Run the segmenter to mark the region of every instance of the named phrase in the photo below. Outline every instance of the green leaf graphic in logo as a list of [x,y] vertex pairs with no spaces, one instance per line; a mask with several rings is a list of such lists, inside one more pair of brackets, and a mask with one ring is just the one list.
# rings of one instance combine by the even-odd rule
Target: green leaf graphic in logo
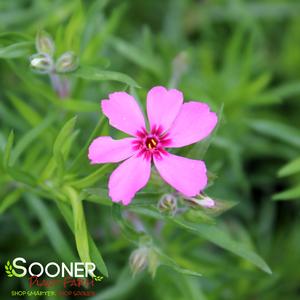
[[18,275],[13,268],[9,260],[8,260],[5,266],[5,271],[8,277],[24,277],[19,275]]
[[14,276],[13,271],[12,264],[11,266],[10,261],[7,261],[7,262],[5,266],[5,270],[8,277],[12,277]]
[[93,278],[94,280],[100,282],[98,281],[102,281],[103,277],[104,276],[99,276],[101,275],[97,276],[95,275]]

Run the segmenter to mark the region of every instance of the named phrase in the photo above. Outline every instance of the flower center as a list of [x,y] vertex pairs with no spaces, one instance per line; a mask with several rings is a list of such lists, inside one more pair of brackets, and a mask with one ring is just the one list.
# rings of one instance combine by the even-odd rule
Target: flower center
[[146,147],[151,150],[154,149],[156,149],[158,142],[156,138],[154,137],[147,137],[145,143]]
[[158,159],[162,158],[162,154],[163,155],[167,153],[163,148],[169,145],[171,141],[169,137],[168,133],[163,133],[162,127],[153,127],[150,132],[143,128],[136,133],[137,137],[133,142],[133,150],[138,152],[138,155],[141,156],[141,155],[146,159],[151,160],[153,156]]

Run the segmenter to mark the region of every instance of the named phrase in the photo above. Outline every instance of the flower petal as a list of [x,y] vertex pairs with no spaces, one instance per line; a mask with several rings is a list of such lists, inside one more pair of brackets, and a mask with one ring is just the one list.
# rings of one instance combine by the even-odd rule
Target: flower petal
[[89,147],[89,151],[88,156],[92,164],[108,163],[112,163],[121,161],[131,156],[135,153],[132,143],[136,138],[126,138],[119,140],[115,140],[108,136],[103,136],[95,139],[93,141]]
[[110,125],[122,131],[131,135],[135,136],[137,135],[137,131],[141,131],[142,128],[145,128],[145,123],[143,114],[135,99],[130,95],[125,92],[114,92],[109,95],[109,100],[106,99],[101,102],[102,109],[104,114],[108,117]]
[[138,191],[146,185],[150,177],[151,169],[151,161],[145,159],[141,156],[135,155],[125,161],[118,166],[111,175],[109,181],[109,195],[112,199],[113,202],[121,202],[125,205],[129,204],[136,193]]
[[190,197],[194,196],[198,194],[204,189],[207,184],[206,167],[204,161],[190,159],[168,153],[160,157],[154,157],[154,162],[157,169],[160,174],[165,181],[178,191],[186,196]]
[[158,128],[158,126],[162,128],[163,132],[169,129],[179,112],[183,102],[183,95],[179,90],[173,89],[168,90],[161,86],[156,86],[149,91],[147,95],[147,112],[150,124],[150,130],[154,127]]
[[188,145],[199,141],[203,139],[209,135],[213,130],[216,125],[218,119],[216,113],[210,111],[209,107],[207,104],[199,102],[188,102],[183,104],[179,113],[168,133],[168,136],[171,140],[167,147],[180,147]]

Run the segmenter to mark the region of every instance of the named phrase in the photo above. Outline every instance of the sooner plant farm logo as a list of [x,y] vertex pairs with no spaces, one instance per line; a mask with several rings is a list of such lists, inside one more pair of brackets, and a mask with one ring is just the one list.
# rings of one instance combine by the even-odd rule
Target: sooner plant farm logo
[[[56,295],[61,296],[91,296],[95,295],[95,292],[86,290],[89,288],[93,288],[96,282],[102,281],[103,276],[99,275],[95,275],[96,265],[92,262],[72,262],[68,264],[63,263],[59,264],[55,262],[50,262],[44,265],[39,262],[32,262],[28,264],[25,258],[21,257],[17,257],[11,261],[9,259],[5,265],[5,271],[7,276],[11,278],[13,277],[20,278],[28,276],[28,285],[29,289],[34,289],[34,291],[29,290],[21,291],[11,291],[12,296],[52,296]],[[55,286],[60,286],[64,289],[60,291],[49,291],[50,288]],[[37,291],[36,287],[43,288],[41,287],[47,288],[47,291]],[[84,288],[84,290],[74,290],[74,288]],[[67,289],[73,289],[70,291]]]

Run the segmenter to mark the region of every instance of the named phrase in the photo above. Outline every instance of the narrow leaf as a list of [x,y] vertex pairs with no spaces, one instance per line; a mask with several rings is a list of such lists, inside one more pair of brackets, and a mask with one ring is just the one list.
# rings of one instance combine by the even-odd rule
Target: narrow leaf
[[73,117],[73,118],[68,121],[67,121],[58,134],[56,139],[54,143],[53,150],[54,155],[61,153],[61,151],[67,139],[71,134],[75,125],[75,124],[77,117]]
[[38,126],[34,127],[24,135],[22,137],[18,142],[16,145],[12,154],[12,163],[13,165],[20,156],[27,148],[31,146],[32,142],[44,132],[50,125],[54,120],[54,115],[48,115]]
[[21,189],[16,189],[10,193],[5,197],[1,200],[0,205],[0,214],[2,214],[11,206],[19,200],[23,192],[23,190]]
[[10,160],[12,148],[14,140],[14,133],[12,130],[9,135],[8,140],[4,149],[3,164],[4,168],[7,168],[10,164]]
[[85,79],[89,80],[100,81],[116,81],[127,84],[127,85],[139,88],[140,87],[132,78],[125,74],[118,72],[113,71],[101,70],[91,67],[80,67],[78,70],[73,73],[74,76]]
[[12,103],[17,110],[24,119],[32,126],[37,126],[42,120],[42,118],[30,105],[26,104],[26,102],[14,95],[10,93],[9,92],[9,97]]
[[[88,239],[90,251],[90,256],[92,260],[96,265],[98,269],[104,276],[108,277],[108,271],[104,261],[99,250],[99,248],[95,243],[93,239],[89,233],[88,234]],[[70,207],[65,203],[58,201],[57,204],[59,208],[59,209],[62,214],[68,225],[74,234],[74,223],[72,211]]]
[[82,202],[79,198],[76,191],[73,189],[69,187],[65,187],[64,189],[69,200],[70,200],[72,208],[73,213],[74,227],[74,231],[76,243],[77,248],[79,256],[82,262],[90,262],[91,260],[89,252],[89,247],[87,231],[85,216],[83,208]]
[[53,248],[57,253],[64,261],[69,262],[75,261],[75,257],[74,254],[62,233],[55,219],[48,208],[38,197],[32,195],[26,194],[26,200],[29,205],[30,209],[35,213],[39,220]]
[[300,130],[277,121],[264,120],[260,120],[256,119],[257,120],[249,121],[248,123],[251,128],[259,133],[272,137],[285,142],[296,147],[300,148]]
[[108,164],[105,165],[99,168],[94,172],[84,178],[70,183],[73,186],[79,189],[90,187],[96,182],[101,179],[101,178],[112,166]]
[[140,49],[129,43],[117,38],[113,38],[111,42],[114,47],[118,52],[131,61],[144,69],[146,69],[150,71],[154,74],[158,76],[160,76],[160,75],[162,71],[162,64],[158,59],[157,57],[153,56],[153,54],[147,53],[147,49]]
[[36,186],[37,182],[37,179],[31,174],[22,170],[18,169],[15,167],[9,167],[7,170],[8,174],[15,180],[17,181],[33,187]]
[[176,271],[183,274],[195,276],[202,276],[202,274],[201,273],[186,269],[178,265],[172,258],[165,254],[159,249],[156,246],[155,251],[158,254],[160,263],[169,267],[170,267]]
[[33,44],[32,42],[20,42],[1,48],[0,49],[0,58],[5,59],[9,59],[27,56],[31,53]]
[[170,220],[181,227],[189,230],[207,240],[219,246],[220,247],[225,249],[249,261],[270,275],[272,272],[269,267],[261,257],[241,243],[234,240],[223,230],[214,225],[200,224],[196,224],[185,221],[179,218],[170,219]]
[[297,186],[295,187],[282,192],[276,194],[272,197],[274,201],[275,200],[300,200],[300,186]]
[[283,167],[279,170],[278,175],[280,177],[289,176],[294,174],[298,172],[300,172],[300,158],[298,158],[290,162]]

